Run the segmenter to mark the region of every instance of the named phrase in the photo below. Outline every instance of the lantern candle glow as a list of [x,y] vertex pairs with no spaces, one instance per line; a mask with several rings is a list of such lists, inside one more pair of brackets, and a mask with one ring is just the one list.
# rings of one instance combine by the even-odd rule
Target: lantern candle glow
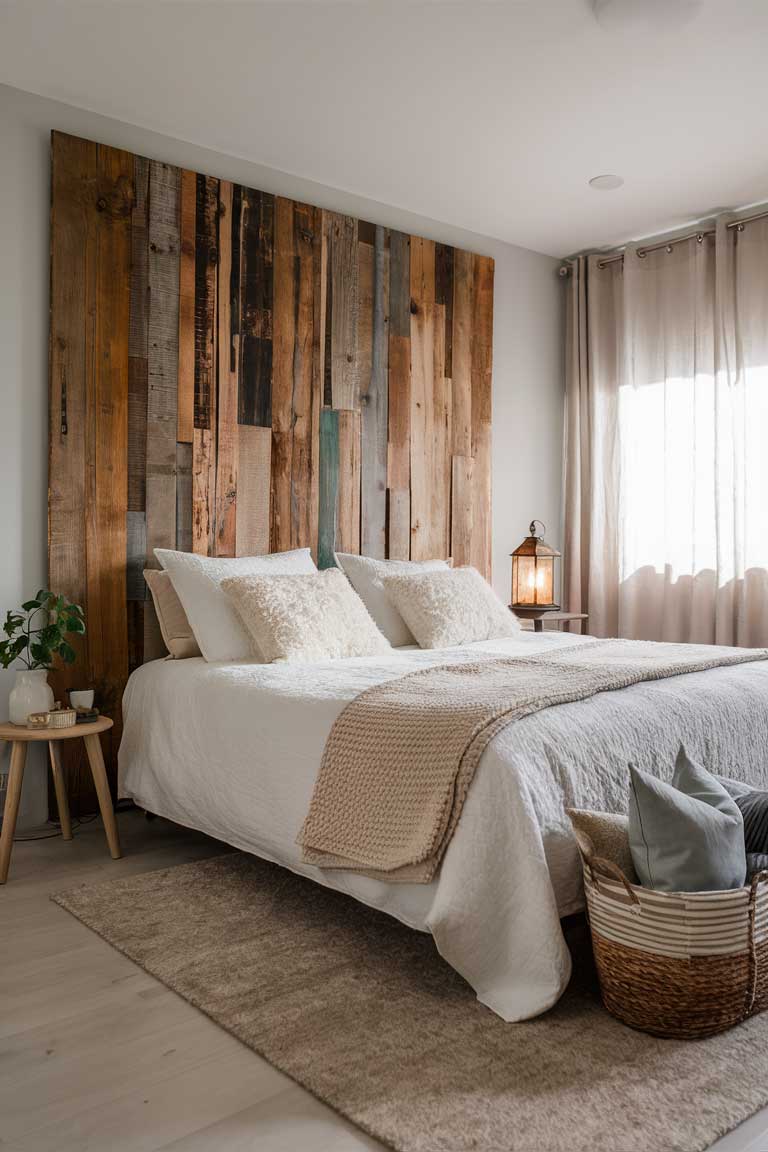
[[[512,608],[524,608],[544,610],[549,609],[556,610],[559,606],[554,600],[555,581],[555,559],[560,558],[560,553],[545,543],[544,538],[545,526],[539,521],[533,520],[529,527],[529,535],[512,554]],[[537,523],[542,528],[541,536],[536,534]]]

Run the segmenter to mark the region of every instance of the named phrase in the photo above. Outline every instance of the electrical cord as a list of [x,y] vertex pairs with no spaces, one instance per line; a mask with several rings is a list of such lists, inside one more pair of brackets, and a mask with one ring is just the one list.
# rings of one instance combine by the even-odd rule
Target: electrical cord
[[[33,835],[23,836],[14,836],[13,843],[19,843],[37,841],[60,837],[63,834],[59,825],[58,830]],[[73,832],[82,826],[93,822],[99,817],[95,814],[89,817],[79,818],[72,821],[72,830]],[[49,820],[48,824],[54,823]]]

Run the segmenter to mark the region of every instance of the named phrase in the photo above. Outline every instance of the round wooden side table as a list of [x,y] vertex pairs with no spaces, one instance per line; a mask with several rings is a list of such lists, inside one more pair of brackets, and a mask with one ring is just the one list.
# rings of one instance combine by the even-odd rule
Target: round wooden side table
[[31,729],[9,723],[0,724],[0,739],[11,743],[10,769],[0,837],[0,884],[4,884],[7,878],[21,794],[27,746],[31,742],[47,741],[63,840],[72,840],[72,832],[65,784],[62,772],[59,741],[73,739],[83,739],[98,799],[110,853],[114,860],[121,857],[118,833],[99,736],[113,726],[113,721],[105,716],[93,722],[64,728]]

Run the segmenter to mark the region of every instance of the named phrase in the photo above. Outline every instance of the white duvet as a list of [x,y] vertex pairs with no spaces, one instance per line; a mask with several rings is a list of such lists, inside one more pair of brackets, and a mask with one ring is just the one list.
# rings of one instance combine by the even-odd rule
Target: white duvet
[[150,662],[132,674],[124,696],[125,729],[120,749],[120,792],[146,809],[278,863],[387,912],[416,929],[430,931],[442,956],[468,980],[482,1002],[509,1022],[535,1016],[554,1004],[568,983],[571,962],[558,919],[583,907],[580,868],[564,807],[626,811],[629,760],[668,779],[680,741],[713,771],[768,788],[768,662],[752,663],[651,682],[548,709],[514,723],[496,736],[484,753],[438,877],[429,885],[388,884],[356,874],[319,870],[302,863],[296,839],[307,812],[326,737],[343,706],[365,688],[421,666],[472,657],[477,651],[522,656],[557,645],[583,643],[578,635],[524,633],[519,637],[444,651],[394,649],[386,657],[358,658],[311,665],[209,664],[201,659]]

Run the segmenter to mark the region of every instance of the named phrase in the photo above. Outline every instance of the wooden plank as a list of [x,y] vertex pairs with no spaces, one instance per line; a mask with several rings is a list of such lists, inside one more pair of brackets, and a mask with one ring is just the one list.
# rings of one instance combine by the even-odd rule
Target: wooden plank
[[126,592],[128,601],[143,601],[147,595],[147,590],[143,575],[143,571],[146,566],[146,520],[144,511],[128,510],[127,516]]
[[192,465],[193,445],[180,442],[177,445],[176,488],[176,550],[189,552],[193,551],[192,532],[193,515],[192,506]]
[[218,365],[217,389],[218,399],[215,501],[216,505],[215,549],[217,556],[234,556],[236,552],[236,513],[238,454],[238,424],[239,366],[238,362],[239,338],[234,328],[238,318],[233,315],[233,302],[239,299],[240,258],[237,243],[239,236],[239,220],[233,212],[233,184],[222,180],[219,186],[219,226],[218,317],[217,345]]
[[196,189],[195,323],[195,391],[192,468],[192,551],[205,555],[214,555],[216,511],[215,497],[216,475],[215,447],[216,443],[217,295],[218,223],[218,181],[198,175]]
[[134,196],[133,156],[123,151],[98,146],[95,184],[80,189],[89,199],[87,211],[93,213],[95,226],[90,237],[93,246],[87,255],[86,308],[86,485],[84,507],[86,512],[86,573],[88,681],[94,686],[101,710],[114,719],[114,728],[105,735],[104,745],[113,785],[116,777],[116,753],[122,729],[121,699],[128,668],[127,602],[126,597],[128,418],[128,343],[130,318],[131,218]]
[[148,317],[149,295],[148,268],[148,192],[149,162],[141,157],[134,157],[135,196],[131,220],[131,266],[128,387],[128,510],[144,512],[146,506],[146,459],[148,372]]
[[215,426],[211,419],[216,407],[216,298],[218,247],[218,181],[198,174],[196,181],[195,294],[195,369],[194,428],[214,430]]
[[410,493],[408,489],[388,489],[388,559],[406,560],[410,559]]
[[275,200],[274,235],[274,276],[271,409],[272,423],[272,453],[271,476],[272,505],[271,524],[271,551],[284,551],[291,547],[292,525],[292,479],[294,355],[296,331],[296,305],[294,211],[294,202],[278,196]]
[[356,410],[338,410],[338,460],[339,464],[336,527],[336,550],[347,553],[360,553],[361,453],[360,411]]
[[273,307],[273,243],[275,198],[269,194],[242,188],[241,274],[242,296],[240,385],[239,392],[239,423],[267,427],[271,426]]
[[444,306],[445,310],[445,334],[444,338],[445,354],[444,358],[445,368],[445,376],[450,379],[452,375],[452,350],[453,316],[454,278],[454,249],[450,246],[438,243],[435,248],[435,302]]
[[338,497],[339,461],[339,412],[331,409],[323,408],[320,413],[319,436],[319,511],[318,534],[318,567],[322,569],[334,566],[334,553],[336,541]]
[[453,346],[451,379],[452,383],[452,453],[461,456],[472,456],[472,344],[474,271],[472,254],[456,249],[454,263]]
[[436,303],[435,286],[436,258],[435,243],[424,238],[412,236],[410,240],[410,290],[412,305],[416,302],[426,306]]
[[434,342],[432,387],[431,452],[432,473],[430,490],[431,506],[429,525],[430,540],[429,547],[432,556],[436,558],[446,558],[450,551],[451,472],[451,382],[445,376],[445,307],[436,303],[434,307]]
[[410,236],[392,230],[390,237],[390,296],[388,354],[388,439],[387,482],[388,486],[387,555],[393,559],[410,559],[410,519],[411,513],[410,488],[411,353]]
[[[386,555],[387,470],[388,466],[388,401],[390,262],[390,253],[386,246],[386,233],[384,228],[377,226],[375,232],[371,278],[372,298],[371,363],[368,388],[361,391],[361,550],[364,555],[384,559]],[[363,281],[361,264],[361,304],[363,299],[362,286]]]
[[359,401],[358,366],[356,362],[357,334],[359,313],[358,250],[357,221],[352,217],[329,212],[331,320],[331,382],[333,407],[339,409],[354,409]]
[[324,210],[322,235],[323,239],[323,251],[325,255],[323,271],[324,277],[324,333],[322,345],[323,369],[323,405],[333,407],[332,337],[333,327],[333,284],[330,272],[331,266],[332,234],[332,214]]
[[431,526],[432,508],[432,451],[433,391],[435,336],[434,328],[435,318],[434,306],[419,302],[411,317],[411,377],[410,444],[411,532],[411,558],[415,560],[433,559]]
[[195,302],[197,181],[196,174],[187,170],[182,170],[180,180],[180,236],[178,366],[178,417],[177,442],[191,443],[193,438],[195,383]]
[[291,493],[291,526],[290,547],[310,547],[316,555],[317,548],[318,445],[320,393],[315,376],[314,354],[315,340],[314,329],[316,281],[315,274],[315,238],[320,222],[320,212],[304,204],[294,204],[294,247],[296,263],[296,291],[295,300],[296,316],[293,357],[293,375]]
[[[86,416],[86,334],[90,319],[87,309],[92,295],[92,255],[97,223],[86,190],[96,182],[97,146],[88,142],[53,131],[52,136],[51,271],[50,318],[48,572],[48,586],[83,606],[88,614],[85,548],[85,477],[86,437],[89,427]],[[88,638],[73,638],[78,658],[76,666],[56,668],[49,678],[57,698],[63,698],[63,694],[88,667]],[[88,794],[87,774],[80,770],[80,759],[68,750],[66,741],[63,759],[64,772],[74,812],[80,810],[79,798]]]
[[154,555],[154,548],[174,548],[176,540],[176,453],[178,413],[179,252],[180,169],[151,161],[149,175],[149,208],[148,223],[149,245],[148,275],[151,306],[148,323],[148,374],[146,476],[146,538],[148,567],[159,567]]
[[369,391],[372,366],[373,336],[374,272],[374,245],[364,242],[359,242],[358,250],[358,318],[356,355],[357,359],[359,396],[357,406],[363,406]]
[[390,335],[410,338],[410,302],[411,298],[410,279],[410,236],[393,230],[390,234]]
[[144,618],[146,600],[138,600],[128,601],[127,608],[128,636],[128,668],[130,674],[144,662]]
[[473,494],[472,482],[474,461],[471,456],[452,456],[451,510],[451,554],[454,566],[470,565],[472,561]]
[[490,258],[476,255],[473,259],[473,304],[471,385],[472,397],[472,454],[475,459],[473,477],[474,508],[473,513],[472,563],[487,579],[491,578],[492,541],[491,534],[491,428],[492,406],[492,350],[494,261]]
[[192,551],[201,555],[215,555],[215,482],[216,474],[214,434],[209,429],[196,427],[193,431],[192,460]]
[[236,533],[237,555],[241,556],[266,554],[270,549],[270,490],[271,446],[272,438],[270,429],[241,424],[238,428],[238,495],[236,507]]

